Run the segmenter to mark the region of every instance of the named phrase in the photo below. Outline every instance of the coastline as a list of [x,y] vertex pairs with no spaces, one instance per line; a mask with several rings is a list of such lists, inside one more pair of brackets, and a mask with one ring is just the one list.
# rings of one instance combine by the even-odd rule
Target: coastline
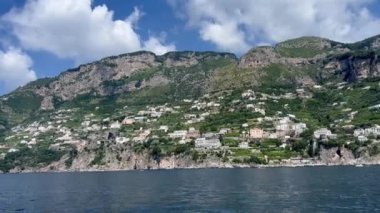
[[0,173],[1,175],[8,174],[27,174],[50,173],[79,173],[102,172],[112,172],[135,171],[156,171],[163,170],[167,171],[172,170],[182,170],[205,169],[230,169],[249,168],[254,169],[277,168],[289,168],[312,167],[331,167],[348,166],[357,167],[380,166],[380,162],[373,162],[371,161],[363,162],[359,162],[341,163],[326,163],[320,162],[299,164],[289,163],[284,163],[280,164],[276,163],[268,164],[229,164],[224,164],[204,166],[182,166],[166,168],[164,167],[151,168],[131,169],[127,168],[115,169],[98,168],[82,169],[75,170],[71,169],[57,170],[47,170],[43,168],[37,169],[28,169],[15,171],[11,171],[7,173]]

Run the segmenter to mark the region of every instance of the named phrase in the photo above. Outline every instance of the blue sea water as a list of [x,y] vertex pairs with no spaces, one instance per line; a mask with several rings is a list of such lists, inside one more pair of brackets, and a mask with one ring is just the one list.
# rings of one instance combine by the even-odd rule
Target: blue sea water
[[106,172],[58,173],[10,174],[0,175],[0,212],[130,212],[373,212],[380,211],[380,167],[376,166],[358,168],[347,166],[340,167],[325,167],[242,169],[208,169]]

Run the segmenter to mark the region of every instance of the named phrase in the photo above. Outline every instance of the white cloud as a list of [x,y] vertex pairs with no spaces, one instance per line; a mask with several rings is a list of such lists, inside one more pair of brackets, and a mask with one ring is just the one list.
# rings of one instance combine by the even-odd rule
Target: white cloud
[[210,24],[205,24],[200,30],[200,34],[202,39],[206,41],[210,41],[215,43],[216,44],[222,49],[234,51],[244,50],[249,48],[249,46],[244,40],[244,33],[238,29],[236,25],[235,24],[227,23],[223,24],[213,23],[208,23]]
[[24,53],[18,49],[12,48],[6,51],[0,51],[0,83],[3,84],[6,91],[10,91],[31,81],[36,79],[36,74],[31,68],[33,63],[31,59]]
[[[127,52],[131,52],[143,49],[162,52],[175,50],[175,46],[172,44],[167,45],[152,37],[147,41],[143,41],[135,30],[138,21],[142,15],[141,11],[137,8],[127,17],[123,20],[114,20],[113,16],[113,12],[108,9],[106,5],[91,7],[92,0],[28,0],[22,9],[13,9],[1,19],[10,25],[13,33],[19,40],[23,48],[31,50],[41,50],[50,52],[62,58],[68,58],[73,59],[78,63],[94,60],[106,56],[119,54]],[[145,46],[144,43],[150,44]]]
[[151,37],[146,41],[144,43],[144,49],[146,49],[150,50],[155,53],[159,55],[161,55],[169,51],[171,51],[175,50],[175,46],[172,44],[164,46],[160,41],[161,39],[155,37]]
[[187,0],[186,2],[177,0],[167,0],[176,11],[180,18],[185,18],[189,26],[198,29],[201,39],[214,43],[219,49],[233,51],[239,53],[243,53],[251,46],[261,43],[270,43],[277,42],[292,38],[311,35],[324,37],[343,42],[351,42],[360,40],[374,35],[380,33],[380,18],[373,15],[368,9],[375,0],[301,0],[257,0],[253,1],[247,0]]

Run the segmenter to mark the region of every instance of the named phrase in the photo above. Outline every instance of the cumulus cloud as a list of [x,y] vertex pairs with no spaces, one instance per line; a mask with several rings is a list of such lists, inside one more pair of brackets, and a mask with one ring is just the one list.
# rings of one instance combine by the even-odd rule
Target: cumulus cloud
[[28,82],[36,79],[36,74],[31,68],[33,63],[29,56],[25,54],[25,53],[18,49],[12,48],[6,51],[0,51],[0,83],[6,91],[10,91],[14,89],[27,83]]
[[171,44],[167,45],[163,45],[161,42],[162,39],[154,37],[150,37],[147,41],[144,42],[144,46],[146,50],[147,49],[159,55],[161,55],[169,51],[170,50],[175,50],[175,45]]
[[380,33],[380,18],[371,13],[368,9],[375,0],[340,0],[336,1],[328,0],[257,0],[253,1],[245,0],[186,0],[186,2],[177,0],[167,0],[175,9],[180,18],[185,18],[189,26],[198,29],[200,37],[204,40],[211,42],[216,45],[219,49],[232,51],[240,53],[244,52],[252,46],[262,43],[272,43],[281,41],[292,38],[311,35],[324,37],[343,42],[351,42],[360,40],[374,35]]
[[113,11],[109,10],[106,5],[101,5],[92,7],[92,0],[28,0],[23,8],[13,9],[8,13],[2,17],[2,20],[9,24],[13,33],[18,39],[22,47],[29,50],[39,50],[51,52],[59,57],[73,59],[78,63],[101,58],[101,57],[135,51],[143,49],[154,51],[160,53],[175,50],[175,46],[172,44],[167,45],[152,35],[147,41],[143,41],[135,30],[137,23],[142,15],[141,11],[137,8],[127,17],[123,20],[114,20]]

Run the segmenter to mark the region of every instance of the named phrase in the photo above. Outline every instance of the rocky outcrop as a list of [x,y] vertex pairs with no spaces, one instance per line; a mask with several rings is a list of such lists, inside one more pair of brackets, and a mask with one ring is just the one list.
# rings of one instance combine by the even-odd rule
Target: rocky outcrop
[[239,62],[238,67],[240,68],[249,69],[247,68],[256,69],[261,68],[273,63],[279,63],[281,60],[281,56],[277,53],[275,51],[273,47],[258,47],[248,52],[246,55],[242,56]]
[[319,154],[321,163],[328,164],[341,164],[345,165],[354,164],[356,160],[353,154],[350,150],[347,149],[342,147],[340,148],[336,147],[334,148],[326,149],[322,147]]
[[40,108],[42,109],[40,110],[51,110],[55,109],[53,101],[53,97],[51,96],[45,96],[42,101],[41,104]]
[[[157,56],[150,52],[139,52],[128,54],[106,58],[90,64],[82,65],[75,69],[70,70],[59,75],[58,78],[47,86],[37,89],[36,93],[45,96],[54,96],[63,101],[71,100],[77,96],[82,94],[86,94],[92,92],[97,92],[102,95],[109,95],[113,88],[103,88],[102,84],[107,81],[114,81],[129,77],[138,72],[151,68],[162,67],[166,67],[170,68],[175,67],[188,67],[211,60],[217,60],[220,58],[228,58],[234,60],[237,58],[232,54],[225,53],[201,52],[174,52],[168,53],[162,56]],[[160,76],[152,79],[159,80],[159,83],[167,83],[168,80]],[[137,89],[132,87],[125,87],[124,89],[116,88],[121,92]],[[158,83],[147,80],[146,85],[154,85]]]
[[380,77],[380,61],[377,55],[373,53],[369,53],[361,56],[356,56],[352,54],[348,54],[330,59],[323,67],[323,72],[331,75],[335,75],[339,77],[343,80],[349,82],[353,82],[365,79],[374,78]]

